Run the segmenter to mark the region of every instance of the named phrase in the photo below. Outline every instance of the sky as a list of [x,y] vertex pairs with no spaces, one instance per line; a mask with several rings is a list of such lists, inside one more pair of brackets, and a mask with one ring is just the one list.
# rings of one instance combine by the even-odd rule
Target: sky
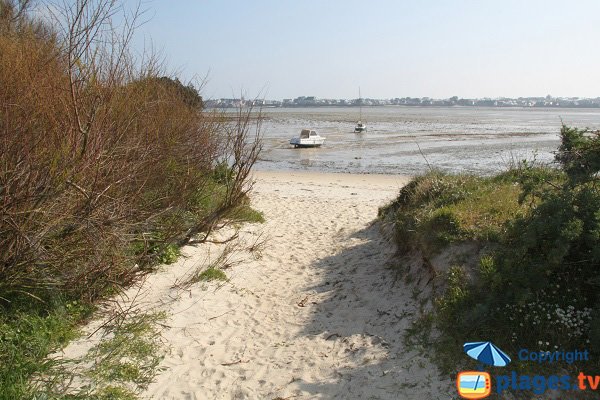
[[[482,97],[561,96],[600,97],[600,0],[557,1],[553,0],[422,0],[362,0],[143,0],[142,7],[146,12],[131,44],[138,55],[150,49],[160,53],[166,61],[169,69],[184,81],[207,79],[201,92],[205,98],[255,97],[273,99],[315,96],[322,98],[357,98],[360,86],[362,97],[373,98],[418,97],[447,98],[455,95],[466,98]],[[132,7],[138,0],[125,0],[125,7]]]

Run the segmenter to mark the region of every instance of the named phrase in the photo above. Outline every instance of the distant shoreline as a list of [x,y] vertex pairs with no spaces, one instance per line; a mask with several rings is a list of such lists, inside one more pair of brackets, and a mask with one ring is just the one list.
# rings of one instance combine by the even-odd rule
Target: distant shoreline
[[[389,104],[363,105],[364,108],[375,108],[379,107],[400,108],[431,108],[484,109],[492,108],[497,109],[600,109],[600,104],[587,106],[570,106],[566,105],[548,106],[534,106],[504,105],[500,106],[488,105],[475,105],[471,106],[465,105],[407,105],[403,104],[399,105]],[[257,108],[280,109],[299,109],[322,108],[350,108],[357,109],[361,107],[357,105],[340,105],[335,104],[331,105],[298,105],[288,106],[260,105],[253,105]],[[214,109],[236,109],[240,106],[224,106],[212,105],[208,104],[205,108]]]
[[351,99],[323,99],[312,96],[302,96],[294,99],[275,100],[259,99],[229,98],[211,99],[205,100],[206,107],[213,108],[233,108],[241,106],[250,106],[276,108],[341,107],[403,106],[408,107],[468,107],[521,108],[600,108],[600,97],[592,98],[566,97],[529,97],[509,98],[505,97],[493,98],[476,98],[468,99],[455,96],[447,99],[435,99],[427,97],[417,98],[406,97],[402,98],[376,99],[369,98]]
[[[410,108],[495,108],[518,109],[556,109],[567,108],[590,109],[600,109],[600,105],[587,107],[575,106],[481,106],[437,105],[428,106],[422,105],[413,105],[415,106],[400,104],[385,104],[381,105],[376,105],[362,106],[365,108],[385,107]],[[361,108],[358,106],[342,106],[338,105],[308,106],[268,106],[257,106],[255,107],[270,108],[287,108],[291,109],[298,108]],[[207,106],[206,108],[214,109],[225,108],[237,108],[233,106],[229,107]]]

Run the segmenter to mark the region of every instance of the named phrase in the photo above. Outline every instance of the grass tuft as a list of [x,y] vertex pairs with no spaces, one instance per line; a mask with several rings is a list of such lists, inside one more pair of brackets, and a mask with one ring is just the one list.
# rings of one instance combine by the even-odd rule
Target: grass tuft
[[227,281],[228,279],[226,274],[222,270],[215,267],[210,267],[198,274],[196,282],[200,282],[221,281]]
[[403,250],[418,249],[430,253],[435,253],[450,243],[469,241],[498,241],[506,234],[508,221],[527,212],[527,207],[519,202],[520,186],[517,179],[508,177],[490,178],[467,175],[449,175],[439,172],[433,172],[417,177],[402,189],[398,198],[393,203],[379,210],[379,216],[393,223],[395,229],[396,241]]
[[[153,313],[121,314],[109,324],[103,327],[104,337],[80,359],[64,360],[59,364],[54,365],[44,371],[45,385],[38,385],[34,397],[66,400],[101,399],[128,400],[137,399],[140,392],[146,389],[160,370],[158,366],[165,352],[162,347],[161,328],[166,316],[164,312]],[[71,387],[73,377],[77,383],[77,387]]]
[[253,223],[264,223],[265,221],[264,214],[260,211],[254,209],[247,205],[243,205],[237,209],[233,213],[235,218],[244,222]]

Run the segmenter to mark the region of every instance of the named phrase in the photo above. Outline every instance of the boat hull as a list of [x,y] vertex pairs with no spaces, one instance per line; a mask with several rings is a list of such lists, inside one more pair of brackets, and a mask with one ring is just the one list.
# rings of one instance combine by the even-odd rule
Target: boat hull
[[296,147],[306,148],[311,147],[319,147],[324,144],[325,139],[321,137],[322,138],[314,138],[316,139],[308,138],[300,138],[302,139],[296,138],[290,140],[290,144],[295,146]]
[[319,147],[324,143],[318,143],[314,144],[293,144],[295,148],[314,148]]

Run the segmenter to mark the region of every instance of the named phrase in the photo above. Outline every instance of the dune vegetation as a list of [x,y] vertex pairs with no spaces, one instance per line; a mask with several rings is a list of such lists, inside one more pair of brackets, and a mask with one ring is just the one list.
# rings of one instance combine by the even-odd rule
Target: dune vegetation
[[240,110],[234,119],[204,110],[202,98],[193,84],[183,84],[163,69],[158,59],[149,55],[136,60],[128,49],[139,12],[121,16],[119,25],[113,20],[118,10],[114,1],[77,0],[50,15],[29,10],[28,1],[0,0],[0,399],[30,398],[35,388],[29,378],[42,375],[53,363],[44,358],[76,335],[75,327],[90,316],[94,302],[115,294],[162,263],[174,262],[182,245],[205,240],[208,233],[219,226],[242,219],[260,220],[262,216],[249,208],[247,194],[252,186],[248,175],[261,149],[259,120],[250,117],[251,110]]
[[[475,251],[476,263],[469,262],[469,257],[455,257],[439,279],[444,281],[444,293],[436,293],[432,310],[423,320],[422,327],[433,328],[426,344],[437,349],[436,356],[444,370],[453,374],[465,368],[476,368],[476,362],[462,354],[462,344],[469,341],[490,340],[516,358],[517,350],[524,348],[540,351],[590,350],[591,361],[585,364],[585,370],[598,372],[600,353],[600,189],[598,178],[600,167],[600,133],[563,126],[561,130],[561,145],[556,153],[556,167],[544,167],[523,161],[506,172],[493,177],[454,175],[432,172],[416,178],[403,188],[395,201],[380,210],[380,218],[392,224],[400,255],[417,254],[423,259],[423,269],[437,255],[453,246],[469,243],[472,256]],[[515,369],[548,368],[578,370],[582,365],[561,363],[543,366],[517,362],[510,366]]]

